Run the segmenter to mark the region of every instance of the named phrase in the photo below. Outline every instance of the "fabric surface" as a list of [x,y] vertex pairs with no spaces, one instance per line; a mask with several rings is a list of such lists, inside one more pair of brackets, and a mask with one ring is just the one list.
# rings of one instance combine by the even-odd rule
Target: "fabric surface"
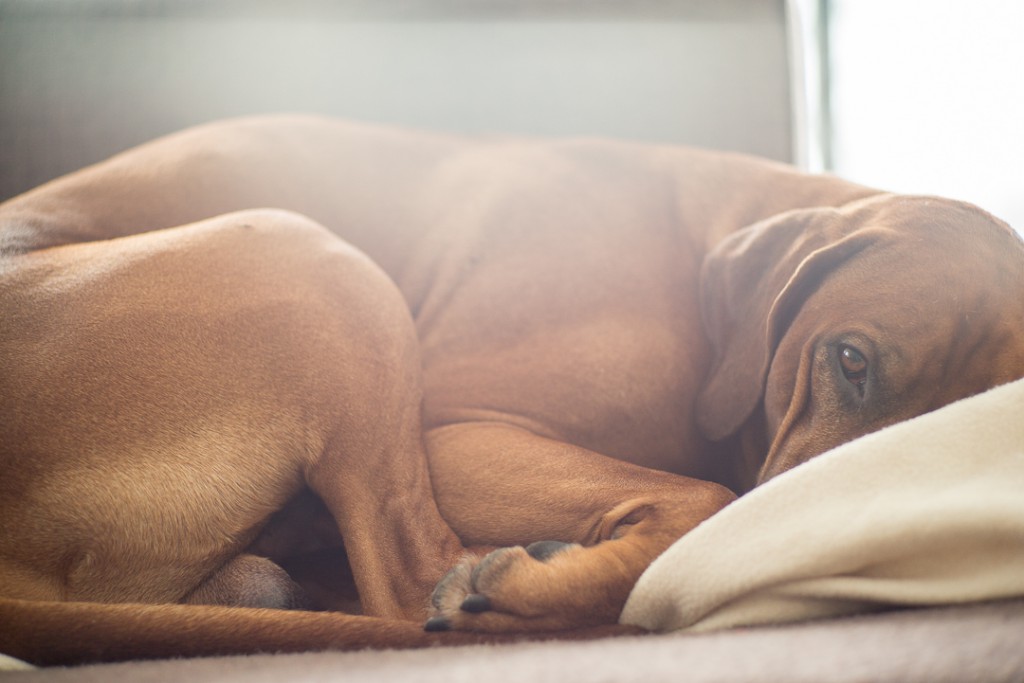
[[972,683],[1024,681],[1024,601],[1005,601],[1000,603],[912,610],[784,626],[721,631],[707,634],[674,633],[654,636],[614,638],[588,642],[544,643],[436,648],[426,650],[304,654],[153,661],[1,673],[2,683],[118,683],[123,682],[256,683],[356,682],[485,683],[727,683],[865,683]]
[[843,445],[772,480],[732,504],[673,545],[649,567],[632,592],[620,621],[651,629],[705,631],[734,626],[779,623],[876,610],[888,606],[937,605],[1024,596],[1024,380],[1019,380]]
[[35,668],[29,664],[18,659],[2,654],[0,654],[0,672],[12,670],[26,670]]

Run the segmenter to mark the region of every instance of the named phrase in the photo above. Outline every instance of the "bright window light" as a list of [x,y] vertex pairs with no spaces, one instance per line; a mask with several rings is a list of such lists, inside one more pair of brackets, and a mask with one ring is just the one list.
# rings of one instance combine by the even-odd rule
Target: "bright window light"
[[942,195],[974,202],[1024,232],[1024,40],[1024,2],[996,0],[831,0],[827,5],[830,64],[831,155],[832,171],[849,179],[893,191]]

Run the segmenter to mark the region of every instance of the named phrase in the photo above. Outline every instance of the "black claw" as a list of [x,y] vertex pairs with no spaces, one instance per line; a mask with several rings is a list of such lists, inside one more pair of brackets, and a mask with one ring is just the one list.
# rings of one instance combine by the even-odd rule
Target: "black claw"
[[446,617],[440,616],[434,616],[427,620],[424,625],[424,630],[428,632],[441,632],[450,631],[452,627],[450,622]]
[[539,561],[545,561],[557,553],[569,547],[572,544],[556,541],[541,541],[532,543],[526,547],[526,551],[530,556]]
[[491,610],[491,602],[487,596],[480,594],[470,594],[465,598],[460,607],[462,611],[476,614]]

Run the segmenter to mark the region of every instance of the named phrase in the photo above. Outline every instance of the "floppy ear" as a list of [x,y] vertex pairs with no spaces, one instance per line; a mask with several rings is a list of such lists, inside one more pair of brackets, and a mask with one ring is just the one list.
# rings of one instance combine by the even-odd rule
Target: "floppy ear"
[[704,328],[713,348],[713,363],[697,399],[696,418],[698,427],[709,440],[718,441],[736,432],[755,409],[761,400],[769,367],[775,348],[807,297],[815,291],[824,278],[844,261],[875,241],[879,232],[871,230],[854,231],[851,220],[836,208],[799,209],[778,215],[734,233],[717,245],[705,259],[701,272],[700,295]]

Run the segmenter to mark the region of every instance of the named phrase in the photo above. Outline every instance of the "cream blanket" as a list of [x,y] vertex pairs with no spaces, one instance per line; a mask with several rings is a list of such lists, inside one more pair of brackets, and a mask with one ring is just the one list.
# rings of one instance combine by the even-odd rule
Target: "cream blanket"
[[640,578],[623,611],[620,621],[652,629],[705,631],[735,626],[790,622],[901,606],[951,604],[1024,595],[1024,380],[1020,380],[845,444],[778,477],[735,502],[670,547]]

